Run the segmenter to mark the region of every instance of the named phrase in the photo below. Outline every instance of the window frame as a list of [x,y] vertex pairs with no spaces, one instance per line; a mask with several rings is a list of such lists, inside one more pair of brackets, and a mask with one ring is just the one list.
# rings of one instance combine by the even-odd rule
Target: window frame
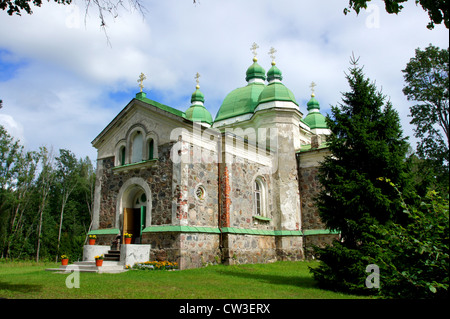
[[267,197],[266,184],[265,179],[261,176],[257,176],[253,181],[252,185],[253,189],[253,215],[259,217],[267,217]]

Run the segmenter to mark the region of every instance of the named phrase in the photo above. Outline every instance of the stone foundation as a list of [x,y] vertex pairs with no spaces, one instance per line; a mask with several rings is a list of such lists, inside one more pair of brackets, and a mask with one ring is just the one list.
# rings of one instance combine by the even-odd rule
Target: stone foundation
[[223,234],[223,241],[222,260],[224,264],[236,264],[259,263],[265,263],[277,261],[276,246],[276,238],[272,236],[245,235],[237,234]]
[[305,259],[316,259],[317,257],[315,254],[314,250],[314,246],[319,247],[324,247],[332,244],[334,240],[339,240],[340,237],[339,234],[318,234],[316,235],[312,235],[304,236],[305,247],[304,252],[305,250]]

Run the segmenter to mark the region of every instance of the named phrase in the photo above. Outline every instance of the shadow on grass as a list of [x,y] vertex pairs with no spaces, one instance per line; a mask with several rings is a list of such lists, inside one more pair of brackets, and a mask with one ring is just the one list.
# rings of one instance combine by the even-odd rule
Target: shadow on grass
[[40,292],[42,289],[42,285],[30,284],[16,284],[5,282],[0,282],[0,291],[2,290],[11,291],[9,292],[27,293]]
[[222,270],[219,274],[226,275],[236,277],[244,279],[253,280],[270,284],[277,285],[288,285],[302,288],[311,289],[316,289],[318,288],[317,284],[313,278],[304,276],[289,276],[266,274],[234,271],[232,270]]

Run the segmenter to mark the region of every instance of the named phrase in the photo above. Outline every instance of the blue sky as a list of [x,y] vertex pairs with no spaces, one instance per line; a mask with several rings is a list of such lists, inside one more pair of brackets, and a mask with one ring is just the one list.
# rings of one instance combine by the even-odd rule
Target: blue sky
[[316,95],[324,114],[341,101],[341,93],[348,90],[344,72],[348,69],[352,52],[359,57],[366,73],[389,98],[401,117],[405,135],[413,135],[408,116],[410,103],[401,92],[404,85],[402,72],[417,47],[425,48],[430,42],[442,48],[448,47],[448,30],[440,24],[432,31],[426,29],[428,15],[412,1],[407,2],[404,11],[397,15],[386,14],[383,1],[373,1],[368,11],[344,15],[343,10],[348,4],[347,0],[298,1],[288,0],[233,0],[221,1],[203,0],[194,6],[191,0],[142,1],[147,10],[144,17],[134,10],[121,9],[117,18],[107,17],[109,44],[99,25],[95,9],[91,8],[85,20],[83,0],[76,0],[71,6],[64,6],[46,2],[31,15],[10,16],[0,11],[0,97],[3,101],[3,107],[0,111],[0,121],[16,139],[20,139],[27,149],[35,150],[42,145],[69,149],[79,156],[95,158],[97,153],[90,143],[139,90],[137,79],[142,71],[147,77],[144,90],[149,98],[184,111],[190,106],[190,96],[195,89],[195,74],[199,71],[201,89],[205,96],[205,105],[214,118],[225,96],[234,89],[246,85],[245,72],[253,58],[250,47],[254,41],[258,44],[258,63],[268,71],[271,61],[268,52],[271,47],[275,47],[277,65],[283,73],[283,82],[294,94],[302,112],[307,115],[306,103],[309,99],[311,81],[317,82]]

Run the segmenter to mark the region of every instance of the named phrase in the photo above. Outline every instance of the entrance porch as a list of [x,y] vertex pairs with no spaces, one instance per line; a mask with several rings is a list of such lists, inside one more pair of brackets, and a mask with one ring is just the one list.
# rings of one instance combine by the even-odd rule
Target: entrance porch
[[[121,245],[119,250],[115,251],[108,245],[85,245],[83,248],[83,258],[81,262],[75,262],[66,266],[61,266],[58,268],[50,268],[45,270],[51,271],[68,272],[73,271],[107,273],[117,273],[126,271],[125,266],[128,265],[132,266],[136,263],[150,261],[150,253],[151,245],[141,245],[129,244],[127,245]],[[95,264],[95,256],[98,256],[103,255],[105,259],[102,266],[97,267]]]

